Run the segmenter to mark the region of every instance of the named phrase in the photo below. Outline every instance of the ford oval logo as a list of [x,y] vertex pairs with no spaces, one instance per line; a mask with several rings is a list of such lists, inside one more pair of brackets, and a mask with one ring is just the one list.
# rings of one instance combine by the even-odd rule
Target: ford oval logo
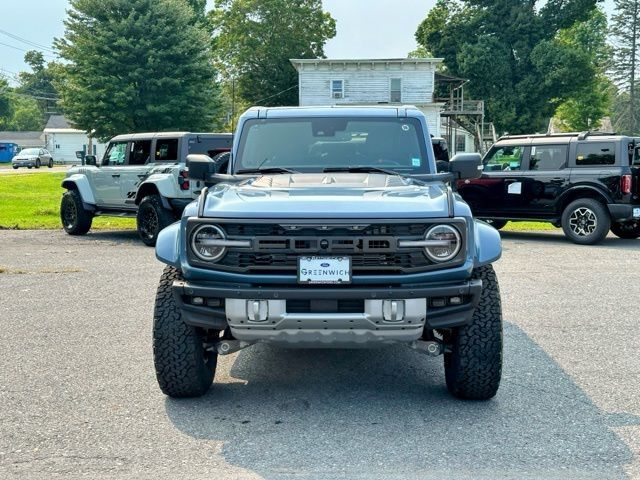
[[326,262],[322,263],[319,265],[324,268],[326,268],[330,266],[330,264]]

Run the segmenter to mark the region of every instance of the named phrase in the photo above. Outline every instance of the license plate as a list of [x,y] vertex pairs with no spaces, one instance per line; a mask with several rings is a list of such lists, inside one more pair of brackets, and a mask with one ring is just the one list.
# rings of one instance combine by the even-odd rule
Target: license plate
[[298,258],[298,282],[308,284],[345,284],[351,282],[351,258],[346,256],[338,257],[312,256],[306,256]]
[[640,218],[640,208],[634,208],[633,211],[633,217],[636,218]]

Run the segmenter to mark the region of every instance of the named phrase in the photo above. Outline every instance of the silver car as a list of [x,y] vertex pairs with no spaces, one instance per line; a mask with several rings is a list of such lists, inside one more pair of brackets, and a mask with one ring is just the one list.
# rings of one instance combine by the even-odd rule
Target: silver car
[[42,166],[47,166],[52,169],[53,165],[53,159],[48,150],[40,148],[27,148],[22,150],[12,158],[12,166],[15,170],[20,167],[26,167],[30,169],[33,167],[38,168]]

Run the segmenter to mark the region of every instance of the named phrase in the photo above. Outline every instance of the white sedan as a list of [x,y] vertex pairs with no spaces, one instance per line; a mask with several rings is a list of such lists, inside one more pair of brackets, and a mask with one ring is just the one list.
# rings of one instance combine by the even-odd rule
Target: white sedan
[[12,158],[12,166],[15,170],[20,167],[26,167],[30,169],[33,167],[38,168],[41,166],[47,166],[52,169],[53,165],[53,159],[50,153],[46,149],[38,148],[28,148],[22,150]]

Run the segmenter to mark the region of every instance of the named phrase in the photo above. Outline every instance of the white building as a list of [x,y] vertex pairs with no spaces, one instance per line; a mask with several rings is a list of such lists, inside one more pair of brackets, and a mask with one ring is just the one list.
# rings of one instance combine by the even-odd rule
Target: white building
[[78,163],[76,151],[82,151],[86,154],[92,153],[100,158],[104,153],[106,145],[93,138],[93,152],[88,152],[88,148],[89,140],[87,132],[71,127],[69,123],[63,115],[52,115],[49,119],[44,129],[45,147],[52,155],[55,162],[68,163]]
[[438,58],[422,58],[418,59],[359,59],[345,60],[323,59],[292,59],[291,62],[299,73],[299,106],[345,105],[416,105],[427,117],[430,133],[435,136],[441,136],[441,122],[440,111],[443,105],[434,101],[435,74],[437,65],[443,61]]

